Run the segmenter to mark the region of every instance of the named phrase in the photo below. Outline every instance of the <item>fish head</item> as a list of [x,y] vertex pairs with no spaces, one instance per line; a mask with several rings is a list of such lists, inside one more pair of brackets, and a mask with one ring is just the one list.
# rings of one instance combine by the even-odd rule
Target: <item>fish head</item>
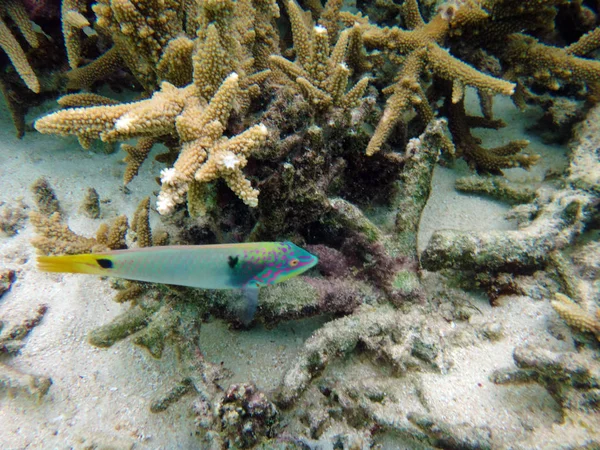
[[278,247],[278,259],[276,263],[276,267],[272,267],[269,271],[268,279],[265,284],[273,284],[278,283],[299,275],[314,267],[318,262],[318,258],[309,252],[291,242],[282,242]]

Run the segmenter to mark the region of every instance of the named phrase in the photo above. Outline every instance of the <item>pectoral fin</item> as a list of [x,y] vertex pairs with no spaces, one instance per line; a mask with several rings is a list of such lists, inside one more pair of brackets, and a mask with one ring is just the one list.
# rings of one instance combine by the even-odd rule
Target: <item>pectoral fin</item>
[[255,285],[245,285],[242,289],[243,294],[245,302],[242,309],[240,311],[240,320],[246,325],[250,323],[253,319],[257,309],[258,301],[259,288]]

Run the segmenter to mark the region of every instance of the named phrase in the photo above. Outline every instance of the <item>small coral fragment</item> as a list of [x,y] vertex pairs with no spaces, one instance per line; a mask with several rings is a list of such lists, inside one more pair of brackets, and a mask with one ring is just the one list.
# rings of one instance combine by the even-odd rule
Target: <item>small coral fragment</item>
[[597,310],[595,315],[587,311],[564,294],[556,293],[555,296],[555,300],[551,301],[551,304],[554,309],[568,325],[582,332],[590,332],[594,334],[599,341],[600,339],[600,311]]
[[9,290],[16,279],[15,271],[10,269],[4,269],[0,271],[0,297]]
[[53,189],[45,178],[40,178],[35,181],[31,188],[36,204],[40,213],[49,216],[60,211],[59,202]]
[[110,226],[106,225],[97,231],[96,239],[98,243],[112,250],[124,249],[127,248],[125,239],[128,228],[128,221],[126,215],[122,215],[117,217]]
[[88,253],[96,250],[100,251],[106,248],[102,245],[99,245],[95,239],[86,238],[73,233],[66,224],[64,224],[60,213],[54,213],[49,217],[34,211],[30,213],[30,220],[39,235],[32,239],[32,245],[38,249],[42,254],[49,255]]
[[24,223],[28,216],[27,211],[27,207],[20,198],[11,204],[4,204],[0,203],[0,231],[9,236],[15,236],[24,225]]
[[91,218],[96,219],[100,217],[100,201],[99,196],[97,192],[94,188],[88,188],[85,196],[83,200],[81,205],[81,209],[85,215]]
[[138,247],[149,247],[153,245],[152,233],[150,227],[149,220],[150,198],[148,197],[140,202],[134,214],[134,217],[131,224],[131,230],[136,233],[136,240]]

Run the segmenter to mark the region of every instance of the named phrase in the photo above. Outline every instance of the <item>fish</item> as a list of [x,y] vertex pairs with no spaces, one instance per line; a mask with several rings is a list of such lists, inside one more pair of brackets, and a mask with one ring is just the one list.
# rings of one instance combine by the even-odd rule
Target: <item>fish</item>
[[75,273],[117,277],[129,280],[182,286],[206,289],[241,289],[246,300],[245,308],[240,317],[244,323],[249,323],[254,316],[258,303],[259,287],[276,284],[302,274],[319,263],[317,257],[290,241],[204,245],[182,245],[150,247],[102,252],[96,253],[37,257],[38,269],[45,272]]

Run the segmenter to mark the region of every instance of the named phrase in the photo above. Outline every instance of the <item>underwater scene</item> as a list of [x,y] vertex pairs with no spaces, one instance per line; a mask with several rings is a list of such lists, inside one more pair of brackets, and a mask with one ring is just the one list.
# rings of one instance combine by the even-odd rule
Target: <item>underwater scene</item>
[[304,450],[419,449],[600,449],[600,0],[0,0],[0,449],[300,449]]

